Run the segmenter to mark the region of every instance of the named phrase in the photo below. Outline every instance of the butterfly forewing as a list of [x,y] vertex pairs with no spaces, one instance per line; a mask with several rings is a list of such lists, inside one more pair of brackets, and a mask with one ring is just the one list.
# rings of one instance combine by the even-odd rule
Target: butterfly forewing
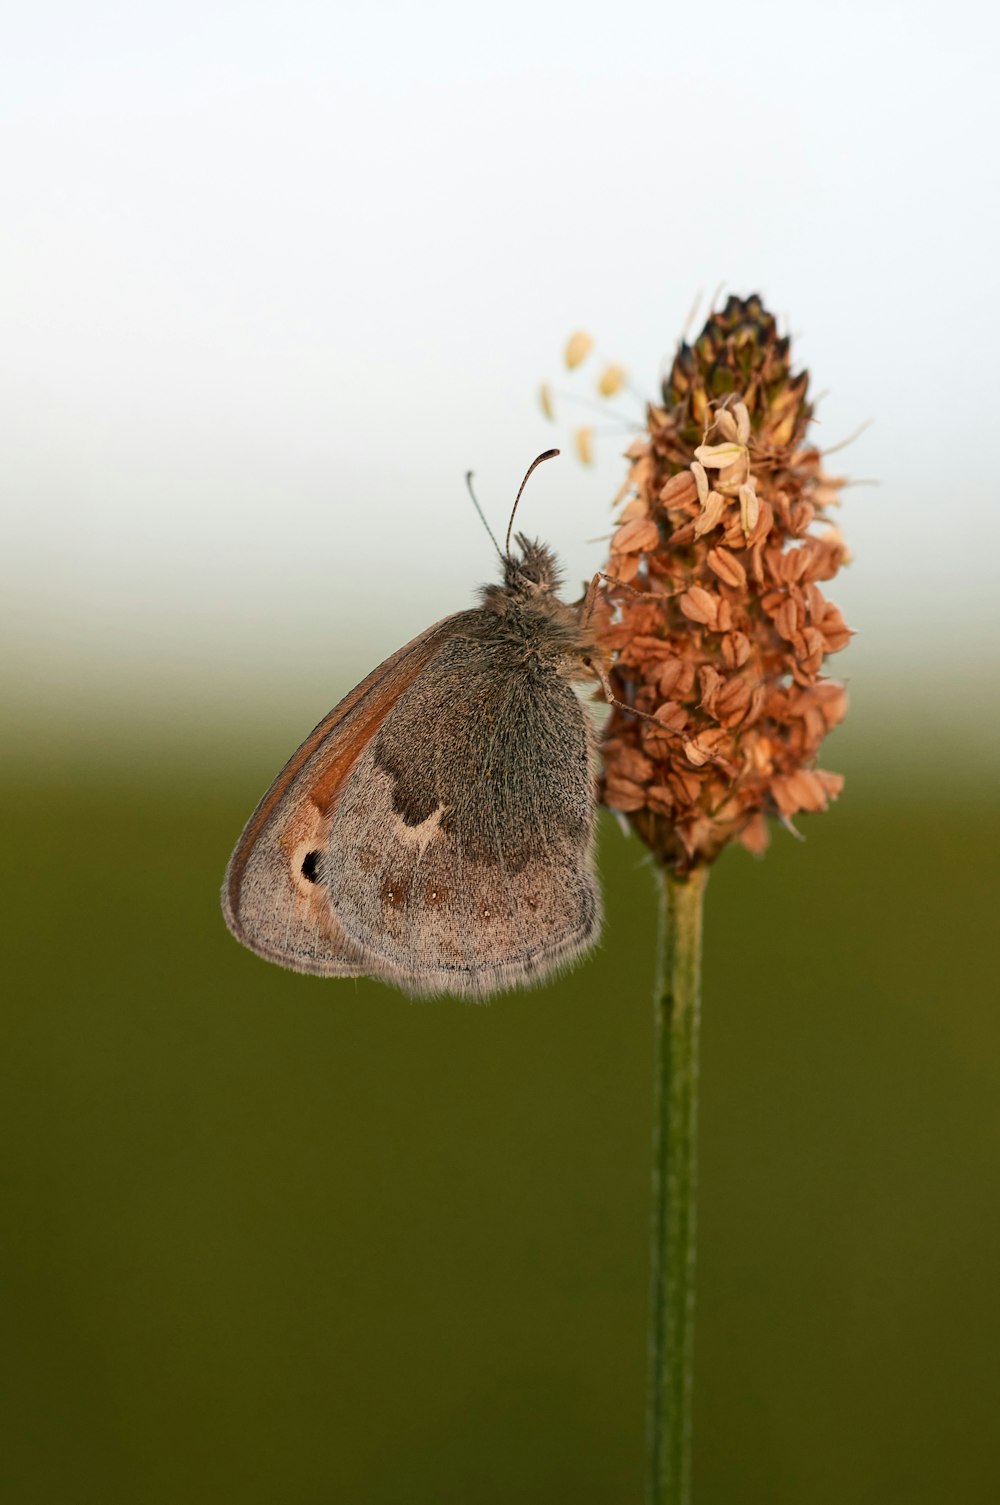
[[256,953],[292,969],[328,975],[356,975],[368,970],[357,947],[348,938],[331,910],[324,886],[312,880],[318,859],[310,856],[327,850],[332,810],[347,775],[399,697],[413,681],[466,613],[439,622],[391,656],[339,703],[301,745],[270,786],[248,822],[228,866],[223,886],[223,912],[232,934]]

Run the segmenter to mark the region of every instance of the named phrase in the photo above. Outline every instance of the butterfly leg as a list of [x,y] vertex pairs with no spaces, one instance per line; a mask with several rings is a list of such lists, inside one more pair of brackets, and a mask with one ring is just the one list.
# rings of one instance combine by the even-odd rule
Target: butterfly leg
[[608,704],[639,719],[645,720],[655,725],[660,732],[668,736],[680,737],[684,734],[675,731],[655,716],[640,710],[619,699],[615,694],[604,665],[595,659],[591,658],[585,662],[601,683],[605,699]]
[[605,581],[628,592],[635,598],[662,602],[671,599],[683,591],[643,591],[620,579],[603,571],[598,571],[588,585],[581,607],[581,623],[584,627],[588,626],[598,600],[601,580]]

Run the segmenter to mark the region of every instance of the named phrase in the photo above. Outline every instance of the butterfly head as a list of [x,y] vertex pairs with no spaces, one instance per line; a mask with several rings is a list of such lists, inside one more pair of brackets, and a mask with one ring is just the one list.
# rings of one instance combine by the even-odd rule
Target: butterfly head
[[554,553],[544,544],[518,533],[514,538],[515,548],[504,556],[504,587],[514,596],[528,599],[557,591],[561,583],[561,575]]

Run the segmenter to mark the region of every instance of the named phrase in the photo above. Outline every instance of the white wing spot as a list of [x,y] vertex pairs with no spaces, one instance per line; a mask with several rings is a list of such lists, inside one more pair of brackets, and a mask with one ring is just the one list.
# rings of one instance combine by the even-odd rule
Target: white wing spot
[[440,804],[423,822],[415,826],[407,825],[401,816],[394,816],[391,829],[393,837],[404,847],[416,847],[421,855],[427,846],[439,833],[440,824],[448,808]]

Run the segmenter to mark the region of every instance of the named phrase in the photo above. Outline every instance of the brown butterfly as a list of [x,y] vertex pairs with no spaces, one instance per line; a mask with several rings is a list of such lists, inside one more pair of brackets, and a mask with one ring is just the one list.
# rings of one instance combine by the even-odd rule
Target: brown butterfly
[[[590,627],[597,579],[576,607],[560,601],[558,564],[550,549],[519,534],[510,550],[512,514],[502,557],[503,581],[482,588],[480,606],[442,619],[385,661],[329,713],[280,772],[252,815],[230,860],[221,896],[226,922],[235,937],[259,955],[291,969],[327,976],[371,975],[414,994],[453,993],[475,997],[538,982],[585,952],[598,938],[602,914],[594,863],[597,769],[596,733],[573,683],[598,678],[609,689],[603,659]],[[548,451],[532,463],[518,492],[514,512],[532,470],[559,451]]]

